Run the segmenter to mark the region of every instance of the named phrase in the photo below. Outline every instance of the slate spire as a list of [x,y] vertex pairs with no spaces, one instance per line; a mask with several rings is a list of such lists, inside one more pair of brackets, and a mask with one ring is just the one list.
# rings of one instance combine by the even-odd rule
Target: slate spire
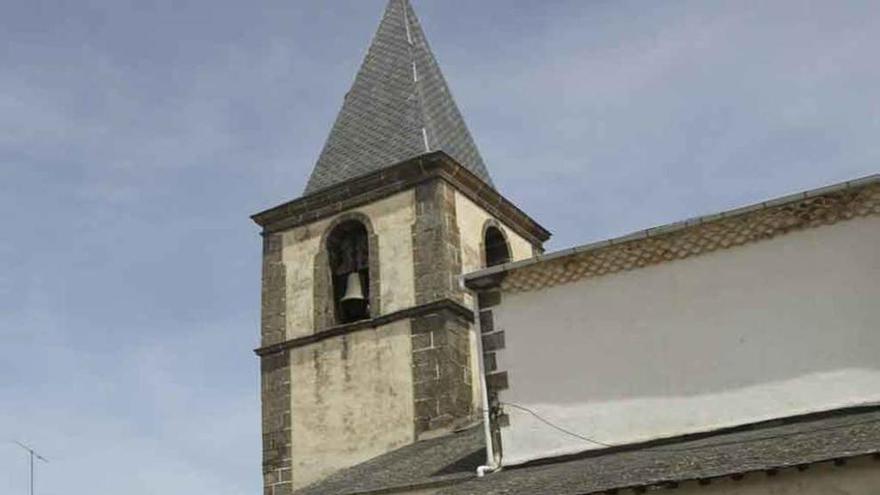
[[478,149],[454,101],[409,0],[390,0],[378,30],[333,127],[304,193],[309,194],[359,176],[374,172],[428,152],[442,150],[492,187],[492,182]]

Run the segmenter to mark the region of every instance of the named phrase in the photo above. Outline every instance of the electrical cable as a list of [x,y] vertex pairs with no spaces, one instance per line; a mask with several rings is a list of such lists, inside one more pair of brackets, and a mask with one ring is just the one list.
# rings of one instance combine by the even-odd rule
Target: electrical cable
[[616,445],[607,444],[573,432],[557,425],[544,418],[532,410],[520,405],[504,402],[500,404],[506,406],[526,412],[547,425],[563,433],[590,443],[610,448]]
[[[740,445],[762,441],[780,439],[801,435],[816,433],[833,430],[846,426],[850,427],[863,425],[880,423],[880,418],[808,430],[753,438],[742,440],[687,447],[669,448],[671,447],[656,447],[649,449],[655,451],[683,452],[714,447],[733,445]],[[528,413],[543,423],[558,431],[575,438],[594,444],[603,446],[608,448],[621,447],[621,444],[617,445],[608,444],[573,432],[555,424],[534,411],[521,405],[501,401],[500,405],[507,406]]]

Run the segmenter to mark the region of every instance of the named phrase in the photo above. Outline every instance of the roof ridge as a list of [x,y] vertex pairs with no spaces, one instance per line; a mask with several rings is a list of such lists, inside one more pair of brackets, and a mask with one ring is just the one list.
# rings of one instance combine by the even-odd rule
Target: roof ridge
[[419,80],[419,73],[415,50],[415,41],[413,35],[413,27],[409,13],[411,6],[408,0],[401,0],[403,3],[403,20],[409,45],[408,47],[413,71],[414,95],[418,101],[416,107],[418,111],[421,127],[421,138],[423,139],[425,152],[431,152],[430,141],[426,125],[427,118],[425,113],[424,98],[423,92]]

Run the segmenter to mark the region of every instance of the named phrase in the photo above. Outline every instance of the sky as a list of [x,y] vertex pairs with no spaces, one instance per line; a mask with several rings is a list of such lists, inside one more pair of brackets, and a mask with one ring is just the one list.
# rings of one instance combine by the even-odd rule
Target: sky
[[[51,461],[37,466],[38,495],[194,493],[229,495],[260,493],[260,461],[258,342],[261,239],[248,215],[299,196],[381,16],[386,0],[77,0],[0,0],[0,494],[27,494],[27,457],[11,440],[29,443]],[[555,234],[550,251],[880,172],[880,4],[872,0],[741,0],[737,2],[605,0],[412,0],[441,66],[500,191]]]

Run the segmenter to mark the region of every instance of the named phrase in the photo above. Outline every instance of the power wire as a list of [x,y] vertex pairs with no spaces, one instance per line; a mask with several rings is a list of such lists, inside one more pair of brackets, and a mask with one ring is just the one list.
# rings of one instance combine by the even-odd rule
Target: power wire
[[[685,452],[700,449],[730,445],[739,445],[768,440],[772,440],[788,438],[795,436],[816,433],[833,430],[846,426],[851,427],[880,423],[880,418],[876,418],[868,420],[807,430],[753,438],[735,441],[725,442],[703,445],[697,445],[689,447],[655,447],[650,449],[654,451]],[[571,431],[555,424],[529,408],[516,404],[501,401],[501,405],[510,407],[527,413],[534,417],[543,423],[560,432],[575,438],[594,444],[610,448],[619,447],[623,445],[613,445],[598,441],[594,439]]]
[[571,431],[557,425],[544,418],[532,410],[520,405],[504,402],[500,404],[506,406],[528,413],[545,424],[563,433],[590,443],[610,448],[615,447],[615,445],[607,444]]

